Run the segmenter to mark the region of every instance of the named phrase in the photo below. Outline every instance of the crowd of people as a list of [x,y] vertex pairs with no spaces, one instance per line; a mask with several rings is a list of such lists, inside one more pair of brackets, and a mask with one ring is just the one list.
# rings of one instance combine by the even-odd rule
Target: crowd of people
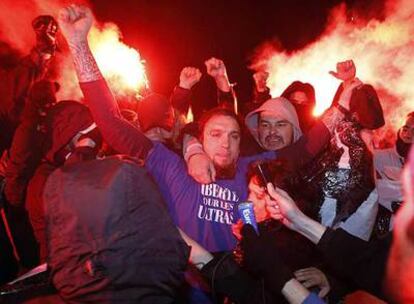
[[[40,16],[33,21],[37,42],[31,53],[15,67],[1,73],[6,85],[0,101],[1,161],[0,283],[4,284],[37,265],[47,262],[53,290],[37,297],[52,303],[338,303],[355,290],[363,290],[383,300],[398,303],[414,303],[414,209],[414,150],[410,149],[414,136],[414,112],[408,113],[404,124],[397,132],[395,146],[385,150],[377,150],[373,144],[373,132],[385,125],[384,114],[375,88],[357,78],[357,68],[352,60],[339,62],[331,76],[338,79],[338,89],[329,108],[319,117],[314,116],[315,90],[311,84],[295,81],[278,97],[272,97],[266,84],[267,72],[254,73],[255,92],[251,102],[244,105],[242,113],[235,113],[234,102],[236,93],[229,81],[224,61],[216,58],[205,60],[206,73],[215,80],[217,88],[217,107],[207,110],[195,122],[187,123],[185,118],[192,101],[191,89],[201,80],[202,72],[196,67],[183,67],[177,85],[169,98],[150,91],[138,102],[117,101],[101,73],[88,44],[87,36],[93,22],[92,13],[88,7],[72,5],[62,9],[57,22],[52,16]],[[84,98],[80,101],[55,99],[60,85],[52,80],[48,72],[56,50],[56,35],[60,31],[66,39]],[[252,202],[257,228],[243,222],[237,208],[244,202]]]

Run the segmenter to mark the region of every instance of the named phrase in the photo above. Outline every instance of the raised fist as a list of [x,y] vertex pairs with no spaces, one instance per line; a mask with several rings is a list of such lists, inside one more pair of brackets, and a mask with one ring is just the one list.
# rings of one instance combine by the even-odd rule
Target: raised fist
[[73,4],[69,6],[64,8],[59,12],[59,16],[58,21],[62,32],[68,42],[74,43],[87,40],[87,36],[92,25],[93,21],[93,16],[91,11],[88,7],[84,6],[76,5]]
[[356,75],[356,68],[354,64],[353,60],[349,60],[342,62],[338,62],[336,66],[336,72],[332,71],[328,72],[336,78],[341,80],[344,81],[349,81],[354,79]]
[[180,80],[179,85],[181,88],[190,89],[197,83],[198,83],[202,75],[202,74],[199,69],[198,69],[194,67],[187,67],[183,68],[180,74]]
[[253,79],[254,79],[257,91],[261,92],[265,91],[267,87],[266,84],[267,80],[269,76],[269,73],[264,71],[260,71],[253,74]]
[[227,78],[227,75],[226,68],[223,61],[219,59],[213,57],[205,61],[207,72],[210,76],[214,78],[225,77]]

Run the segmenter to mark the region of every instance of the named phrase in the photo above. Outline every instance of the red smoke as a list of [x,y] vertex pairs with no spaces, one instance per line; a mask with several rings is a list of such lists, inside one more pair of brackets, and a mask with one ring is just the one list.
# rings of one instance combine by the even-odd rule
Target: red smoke
[[138,51],[128,46],[121,41],[121,34],[117,26],[111,23],[107,23],[100,27],[93,27],[89,35],[89,41],[91,46],[91,50],[103,75],[109,83],[113,92],[118,95],[138,95],[140,90],[148,87],[148,81],[146,76],[144,63]]
[[402,124],[407,113],[414,110],[414,91],[413,87],[414,71],[414,39],[414,2],[410,0],[400,0],[398,1],[388,1],[386,5],[386,17],[384,21],[372,20],[362,27],[346,21],[345,6],[341,5],[331,12],[329,24],[324,33],[317,41],[298,51],[290,54],[279,49],[272,47],[270,43],[263,46],[251,67],[255,69],[263,68],[270,73],[268,82],[272,95],[277,97],[293,80],[298,80],[311,83],[315,87],[317,103],[315,114],[319,114],[330,105],[333,96],[340,82],[328,74],[330,70],[335,69],[336,62],[351,59],[355,61],[357,68],[357,75],[362,81],[373,85],[378,91],[385,114],[386,122],[386,127],[378,131],[383,138],[391,130],[396,131]]
[[[61,8],[68,5],[74,1],[68,0],[29,0],[25,1],[7,0],[2,0],[0,3],[0,40],[6,43],[24,55],[29,54],[31,49],[35,43],[35,35],[31,25],[32,20],[39,15],[52,15],[57,19],[58,13]],[[61,84],[61,89],[58,93],[58,99],[71,99],[80,100],[81,94],[75,75],[73,67],[72,60],[65,49],[65,45],[62,37],[58,37],[59,47],[61,51],[57,53],[54,62],[58,67],[57,81]],[[76,3],[88,4],[87,0],[83,0]]]
[[[101,26],[97,24],[92,29],[89,37],[92,51],[103,74],[107,80],[113,92],[118,95],[137,95],[141,88],[148,86],[147,79],[145,73],[145,68],[138,52],[134,49],[127,46],[121,40],[121,35],[115,24],[105,24]],[[35,43],[35,36],[31,26],[32,20],[37,16],[43,14],[53,15],[56,19],[60,9],[72,3],[72,0],[34,0],[28,1],[2,0],[0,3],[0,40],[5,42],[23,54],[28,54]],[[63,38],[61,37],[60,51],[54,60],[58,67],[57,81],[61,84],[61,88],[57,95],[59,100],[68,99],[80,100],[82,96],[78,83],[72,61]],[[75,1],[87,5],[88,1]]]
[[[138,51],[128,46],[121,41],[121,34],[117,26],[111,23],[106,23],[101,26],[97,24],[93,26],[89,34],[89,40],[92,52],[103,75],[106,79],[113,93],[120,97],[125,97],[130,96],[135,97],[139,95],[141,89],[148,87],[148,82],[143,62]],[[79,100],[82,96],[71,58],[67,53],[65,59],[61,62],[59,83],[60,82],[63,89],[58,94],[59,99],[74,99]]]
[[[31,26],[31,23],[34,18],[39,15],[51,15],[56,18],[61,7],[63,7],[73,2],[69,0],[27,0],[23,1],[19,0],[2,0],[0,3],[0,40],[7,43],[14,48],[24,54],[27,54],[33,46],[35,41],[35,36]],[[80,3],[87,4],[87,0],[83,0],[76,2]]]

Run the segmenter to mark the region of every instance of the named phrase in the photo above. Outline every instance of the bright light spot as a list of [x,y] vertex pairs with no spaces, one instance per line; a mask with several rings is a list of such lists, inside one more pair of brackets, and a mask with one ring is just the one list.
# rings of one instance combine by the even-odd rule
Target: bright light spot
[[186,118],[186,122],[189,123],[194,121],[194,115],[193,117],[192,107],[190,106],[188,110],[188,112]]
[[268,81],[272,96],[279,96],[290,83],[296,80],[309,83],[314,86],[316,95],[316,107],[313,114],[319,115],[330,105],[340,81],[331,76],[328,72],[335,69],[337,62],[353,58],[357,68],[357,76],[365,83],[373,85],[377,90],[384,110],[387,127],[381,130],[381,135],[390,134],[390,128],[394,132],[401,126],[401,122],[406,114],[414,110],[414,92],[412,84],[414,77],[414,38],[414,0],[398,0],[396,1],[387,1],[388,15],[384,21],[372,20],[362,27],[346,21],[346,7],[342,5],[335,9],[330,16],[330,24],[319,40],[296,52],[288,54],[266,44],[261,50],[252,67],[257,69],[264,68],[270,75]]
[[145,71],[145,67],[138,51],[121,42],[121,35],[118,28],[115,24],[107,23],[101,28],[93,27],[90,32],[89,37],[92,52],[102,73],[108,82],[112,90],[116,94],[121,95],[138,94],[140,89],[148,86],[148,83]]

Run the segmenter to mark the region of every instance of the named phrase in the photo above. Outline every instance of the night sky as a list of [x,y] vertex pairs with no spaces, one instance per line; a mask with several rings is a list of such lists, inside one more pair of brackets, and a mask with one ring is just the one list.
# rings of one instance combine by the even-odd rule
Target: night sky
[[[253,83],[251,77],[252,73],[248,67],[255,49],[266,41],[278,41],[282,48],[291,51],[299,49],[318,38],[326,25],[329,10],[342,1],[303,0],[289,1],[203,1],[199,0],[193,1],[148,1],[127,0],[117,2],[110,0],[93,0],[92,3],[97,19],[102,22],[112,21],[119,26],[124,37],[124,42],[138,49],[147,63],[148,76],[153,90],[168,95],[178,81],[179,73],[182,67],[189,65],[198,67],[205,74],[204,61],[213,56],[224,60],[231,82],[238,82],[236,90],[241,101],[249,100]],[[194,96],[196,112],[202,107],[211,107],[216,99],[213,81],[205,75],[194,90]],[[379,17],[378,1],[355,0],[345,2],[352,11],[352,16],[357,15],[364,18]]]

